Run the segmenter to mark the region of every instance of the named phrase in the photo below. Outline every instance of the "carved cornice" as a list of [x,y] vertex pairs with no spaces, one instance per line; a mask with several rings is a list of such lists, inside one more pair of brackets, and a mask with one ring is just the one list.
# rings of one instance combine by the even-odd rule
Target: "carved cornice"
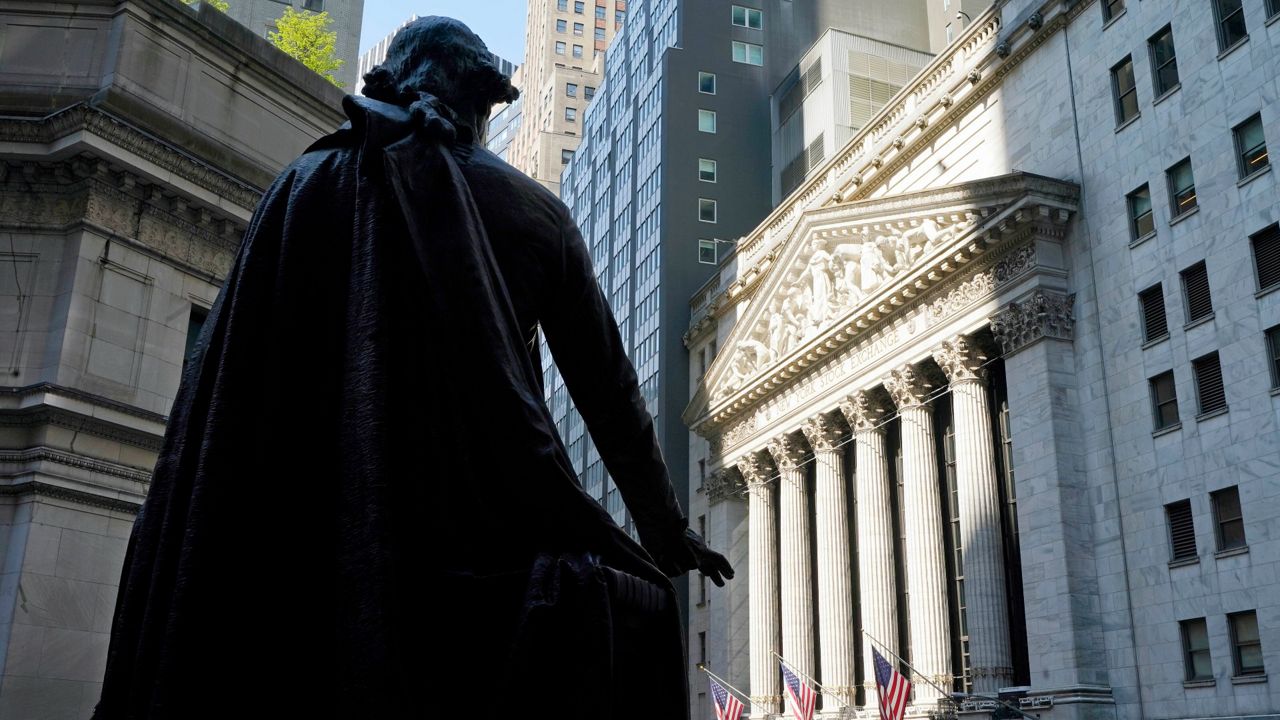
[[866,390],[859,390],[842,399],[839,404],[839,409],[854,432],[883,431],[880,426],[883,418],[888,412],[889,408],[875,398],[871,392]]
[[22,386],[0,386],[0,397],[11,397],[22,398],[42,394],[58,396],[90,404],[105,409],[118,412],[163,425],[168,421],[167,416],[113,400],[77,389],[46,382]]
[[833,414],[821,413],[808,419],[801,427],[801,431],[815,452],[830,452],[837,449],[845,432],[843,425]]
[[766,448],[780,471],[792,471],[797,469],[804,460],[806,453],[806,448],[797,436],[790,434],[783,434],[769,440]]
[[745,498],[747,491],[747,485],[742,474],[735,468],[725,468],[712,473],[705,484],[704,489],[710,504],[714,504],[727,500]]
[[1050,338],[1071,342],[1073,336],[1074,320],[1074,293],[1066,295],[1037,289],[1030,297],[1011,303],[990,318],[991,329],[1004,354],[1008,356],[1041,339]]
[[967,336],[960,335],[943,343],[931,353],[951,384],[969,381],[981,381],[987,376],[983,365],[987,359]]
[[162,447],[163,437],[155,434],[126,427],[62,408],[49,406],[12,410],[0,409],[0,426],[17,427],[36,427],[48,425],[67,429],[158,453]]
[[0,485],[0,496],[18,496],[31,495],[67,501],[81,505],[132,514],[136,515],[142,504],[116,498],[106,497],[86,492],[37,481],[29,481],[11,485]]
[[45,447],[36,447],[19,450],[0,450],[0,463],[28,464],[36,462],[47,462],[124,479],[147,485],[151,482],[152,472],[116,463],[99,460],[76,454]]
[[927,403],[933,387],[921,374],[913,364],[905,364],[890,371],[889,376],[885,378],[884,385],[892,400],[899,410],[920,406]]

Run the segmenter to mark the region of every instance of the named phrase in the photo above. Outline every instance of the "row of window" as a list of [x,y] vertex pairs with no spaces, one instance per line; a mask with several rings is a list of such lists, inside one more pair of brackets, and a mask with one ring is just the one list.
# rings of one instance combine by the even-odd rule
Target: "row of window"
[[[595,7],[595,15],[596,19],[605,19],[607,10],[607,6],[604,4],[597,3]],[[575,0],[573,13],[581,15],[585,13],[585,3],[581,0]],[[568,0],[557,0],[557,10],[561,12],[568,12]],[[625,11],[626,4],[624,0],[615,0],[615,11],[620,13]]]
[[[1256,613],[1255,609],[1227,615],[1232,653],[1234,676],[1241,677],[1264,675],[1265,671]],[[1185,676],[1186,682],[1200,682],[1213,681],[1212,659],[1206,619],[1202,617],[1179,621],[1180,625],[1184,655]]]
[[[1219,353],[1215,351],[1191,361],[1197,401],[1197,420],[1228,410],[1223,381]],[[1179,427],[1181,422],[1179,412],[1174,371],[1170,370],[1150,378],[1149,383],[1153,407],[1154,431],[1158,432]]]
[[[1216,540],[1216,552],[1222,553],[1247,549],[1247,543],[1238,486],[1231,486],[1210,493]],[[1199,554],[1196,541],[1193,512],[1190,498],[1165,505],[1169,529],[1171,557],[1170,563],[1182,564],[1198,561]]]
[[[1248,39],[1247,27],[1242,0],[1213,0],[1213,8],[1219,51],[1223,53]],[[1101,4],[1104,22],[1109,23],[1124,13],[1127,4],[1126,0],[1104,0]],[[1280,15],[1280,0],[1265,0],[1266,15],[1269,20]]]
[[[1213,315],[1213,306],[1205,262],[1201,261],[1180,272],[1184,303],[1184,310],[1188,325],[1208,318]],[[1151,344],[1167,338],[1169,333],[1162,283],[1157,283],[1139,293],[1139,300],[1144,344]]]
[[[578,44],[574,44],[572,47],[572,57],[575,58],[580,59],[584,57],[584,49],[582,45]],[[565,55],[566,51],[566,43],[562,41],[555,41],[555,53],[559,55]]]
[[[566,83],[565,92],[566,97],[574,98],[578,97],[578,92],[579,86],[575,83]],[[594,97],[596,90],[595,86],[584,86],[583,91],[584,100],[591,101]]]
[[[1241,181],[1269,168],[1269,158],[1266,146],[1260,112],[1252,116],[1233,128],[1233,140],[1235,145],[1238,174]],[[1190,155],[1166,170],[1165,175],[1171,219],[1175,219],[1198,207],[1198,200]],[[1136,242],[1144,239],[1155,232],[1151,191],[1147,182],[1126,195],[1131,241]]]

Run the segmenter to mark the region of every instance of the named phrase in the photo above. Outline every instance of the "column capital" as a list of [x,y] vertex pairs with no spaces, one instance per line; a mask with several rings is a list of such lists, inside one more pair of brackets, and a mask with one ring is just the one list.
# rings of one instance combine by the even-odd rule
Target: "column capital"
[[901,409],[925,405],[932,387],[913,364],[905,364],[891,371],[889,377],[885,378],[884,384],[896,406]]
[[888,408],[868,390],[858,390],[843,398],[839,403],[839,408],[848,423],[855,432],[868,431],[884,431],[879,426]]
[[757,492],[768,487],[773,472],[768,459],[768,454],[764,452],[752,452],[742,457],[736,462],[736,466],[749,491]]
[[814,450],[823,452],[834,451],[838,446],[844,429],[834,413],[821,413],[810,418],[802,425],[801,432]]
[[795,435],[788,432],[770,439],[767,445],[768,452],[772,457],[779,470],[793,470],[797,468],[804,458],[805,450],[801,440]]
[[713,504],[728,499],[740,499],[745,496],[746,484],[743,474],[735,468],[724,468],[713,472],[705,483],[704,490],[708,498],[708,502]]
[[945,341],[933,351],[933,356],[951,384],[960,382],[982,380],[986,378],[986,371],[983,365],[987,358],[967,336],[960,335]]
[[1018,301],[1011,302],[990,318],[991,330],[1007,356],[1040,339],[1049,338],[1071,341],[1073,337],[1075,293],[1065,294],[1037,289],[1030,295]]

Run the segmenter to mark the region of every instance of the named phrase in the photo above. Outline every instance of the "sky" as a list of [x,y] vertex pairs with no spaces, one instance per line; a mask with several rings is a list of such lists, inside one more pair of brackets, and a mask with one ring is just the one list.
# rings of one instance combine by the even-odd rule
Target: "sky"
[[398,27],[411,16],[445,15],[462,21],[481,37],[489,49],[505,59],[518,64],[523,61],[525,19],[527,0],[365,0],[359,52],[364,52]]

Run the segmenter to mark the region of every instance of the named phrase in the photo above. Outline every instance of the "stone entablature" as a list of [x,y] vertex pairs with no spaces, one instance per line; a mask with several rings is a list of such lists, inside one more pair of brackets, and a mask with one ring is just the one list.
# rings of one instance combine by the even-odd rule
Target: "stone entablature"
[[[778,415],[825,390],[830,383],[843,382],[911,338],[981,302],[988,301],[1033,271],[1062,277],[1061,247],[1049,253],[1043,242],[1060,243],[1065,225],[1074,211],[1078,192],[1073,184],[1030,175],[1018,174],[895,198],[811,212],[774,263],[710,370],[705,388],[696,395],[684,418],[701,434],[726,447],[737,446]],[[868,286],[871,291],[858,297],[855,291],[829,292],[828,310],[788,322],[778,312],[795,294],[803,278],[826,274],[817,284],[830,281],[834,276],[865,278],[855,258],[835,272],[821,266],[834,255],[825,249],[832,238],[868,237],[874,238],[858,246],[884,268],[891,252],[902,260]],[[790,329],[809,319],[801,336]],[[930,235],[920,228],[939,229]],[[810,318],[822,316],[821,326]],[[781,337],[781,351],[773,344]]]

